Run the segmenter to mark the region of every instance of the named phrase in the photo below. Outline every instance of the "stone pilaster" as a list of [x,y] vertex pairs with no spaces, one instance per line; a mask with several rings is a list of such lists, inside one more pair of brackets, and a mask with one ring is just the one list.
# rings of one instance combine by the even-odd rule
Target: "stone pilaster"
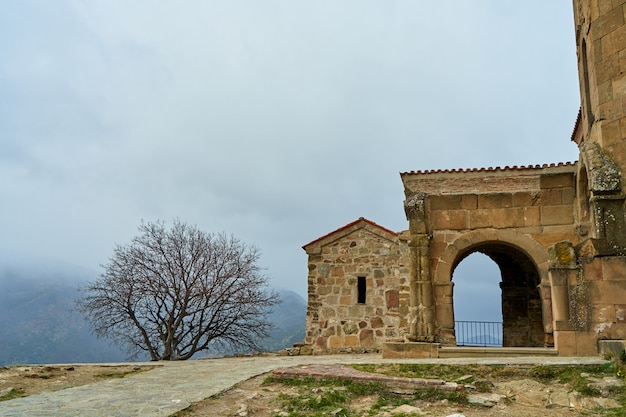
[[409,243],[410,259],[410,340],[424,342],[433,342],[435,338],[435,313],[432,280],[430,270],[430,242],[431,238],[428,233],[425,204],[426,204],[425,194],[415,193],[407,196],[404,206],[406,215],[409,222],[409,229],[411,236]]
[[575,251],[571,242],[564,241],[551,246],[548,251],[550,258],[549,274],[551,289],[551,296],[553,312],[553,318],[555,325],[555,330],[568,328],[570,320],[570,287],[577,284],[577,280],[581,267],[578,265]]

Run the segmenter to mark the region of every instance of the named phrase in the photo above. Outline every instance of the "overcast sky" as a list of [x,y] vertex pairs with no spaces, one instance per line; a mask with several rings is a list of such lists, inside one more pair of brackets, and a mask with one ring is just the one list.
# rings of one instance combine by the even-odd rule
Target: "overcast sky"
[[0,26],[0,254],[12,262],[57,262],[96,271],[111,256],[114,245],[130,241],[142,219],[170,221],[177,217],[206,231],[231,233],[262,250],[262,261],[273,286],[306,293],[307,259],[301,246],[362,216],[398,232],[409,228],[403,212],[403,191],[399,173],[414,170],[538,164],[577,160],[577,148],[570,140],[580,101],[579,97],[571,0],[450,0],[431,2],[410,0],[242,1],[9,0],[2,3]]

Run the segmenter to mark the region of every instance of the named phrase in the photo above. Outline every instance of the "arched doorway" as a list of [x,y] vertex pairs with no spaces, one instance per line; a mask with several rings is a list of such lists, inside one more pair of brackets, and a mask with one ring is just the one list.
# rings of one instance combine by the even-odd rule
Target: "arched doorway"
[[[500,273],[500,280],[502,315],[502,347],[543,347],[546,339],[543,323],[542,310],[542,302],[539,287],[541,280],[537,267],[529,256],[519,249],[511,245],[497,241],[478,244],[459,253],[452,269],[454,271],[462,260],[473,253],[479,252],[490,258],[498,266]],[[474,301],[481,304],[484,300],[479,297]],[[457,297],[453,292],[453,305]],[[458,289],[454,289],[455,294]]]
[[502,346],[502,306],[501,275],[500,270],[496,263],[487,256],[479,252],[473,252],[461,261],[454,270],[452,278],[454,285],[454,299],[453,303],[456,341],[457,346]]

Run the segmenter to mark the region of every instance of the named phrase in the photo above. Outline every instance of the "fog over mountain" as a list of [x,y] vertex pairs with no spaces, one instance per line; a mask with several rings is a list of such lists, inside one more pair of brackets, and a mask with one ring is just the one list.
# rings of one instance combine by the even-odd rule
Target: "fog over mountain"
[[[0,366],[20,364],[108,362],[126,361],[126,353],[105,340],[97,339],[91,332],[88,324],[74,308],[75,301],[79,296],[80,283],[97,278],[97,272],[58,265],[48,266],[42,264],[29,267],[0,266]],[[267,350],[278,350],[303,340],[306,309],[306,302],[297,294],[291,291],[279,291],[281,303],[275,306],[268,318],[276,325],[271,336],[262,343]]]

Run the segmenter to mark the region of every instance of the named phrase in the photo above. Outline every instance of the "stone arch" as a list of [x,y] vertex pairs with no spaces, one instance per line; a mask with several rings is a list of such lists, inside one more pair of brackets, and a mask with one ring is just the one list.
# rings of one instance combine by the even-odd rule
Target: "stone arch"
[[454,332],[454,301],[452,276],[455,269],[464,258],[473,253],[480,252],[491,258],[500,268],[501,278],[504,346],[543,346],[551,343],[552,322],[550,289],[548,272],[549,260],[547,250],[530,237],[515,230],[481,229],[462,234],[445,248],[434,272],[434,285],[440,289],[434,293],[446,293],[446,299],[437,300],[437,324],[442,344],[456,344]]
[[547,250],[536,241],[524,234],[515,230],[508,229],[504,230],[492,229],[481,229],[467,232],[460,236],[445,248],[439,261],[434,276],[435,283],[442,284],[450,283],[453,270],[463,258],[471,253],[473,248],[489,242],[496,242],[514,247],[518,249],[532,260],[539,274],[540,279],[540,283],[548,285],[549,281],[548,273],[549,261]]

